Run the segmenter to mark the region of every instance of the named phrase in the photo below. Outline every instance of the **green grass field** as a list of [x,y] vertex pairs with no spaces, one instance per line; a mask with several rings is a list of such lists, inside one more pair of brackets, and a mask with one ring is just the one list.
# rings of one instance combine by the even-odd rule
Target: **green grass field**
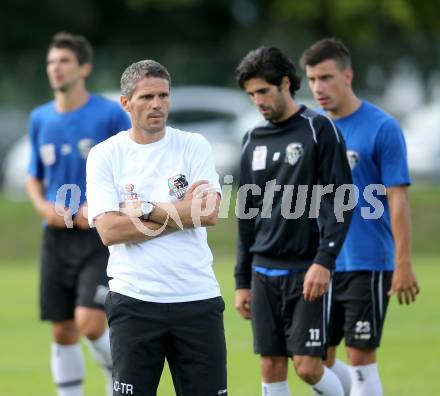
[[[0,198],[1,238],[0,247],[0,395],[17,396],[48,396],[55,395],[49,372],[49,350],[50,336],[48,324],[38,321],[38,249],[40,234],[39,223],[28,203],[9,203]],[[390,305],[383,340],[383,348],[379,349],[380,368],[386,396],[440,395],[440,382],[437,378],[438,372],[438,354],[440,350],[440,321],[438,317],[440,294],[438,283],[440,276],[438,237],[440,222],[440,212],[437,206],[440,199],[440,190],[415,190],[411,197],[413,210],[415,251],[414,262],[422,292],[414,306],[398,306],[394,298]],[[234,291],[232,274],[233,270],[235,245],[235,223],[233,219],[222,220],[210,233],[210,240],[216,259],[215,267],[226,303],[225,319],[228,353],[229,394],[239,396],[256,396],[260,394],[260,381],[258,359],[252,352],[252,339],[249,323],[241,319],[233,308]],[[87,359],[86,396],[103,396],[103,378],[97,365],[90,358],[88,351],[84,348]],[[291,385],[292,395],[310,395],[311,391],[295,377],[294,372],[290,370],[289,381]],[[160,387],[159,396],[173,396],[173,391],[169,374],[165,371]],[[339,352],[343,359],[343,347]]]
[[[385,395],[391,396],[436,395],[440,394],[440,383],[437,379],[438,371],[438,354],[440,342],[440,322],[438,318],[438,301],[440,301],[440,289],[437,284],[440,277],[440,268],[437,257],[420,257],[414,259],[422,288],[422,292],[416,305],[399,307],[394,300],[390,307],[383,342],[384,347],[379,351],[380,369],[384,383]],[[11,396],[44,396],[55,395],[49,372],[49,328],[47,324],[38,321],[37,293],[38,281],[36,260],[0,261],[1,270],[0,309],[1,326],[0,331],[0,372],[1,394]],[[252,396],[260,394],[260,385],[258,359],[252,352],[251,334],[248,322],[241,320],[233,308],[233,297],[232,266],[230,262],[221,261],[216,264],[216,272],[221,283],[224,297],[226,302],[225,322],[228,350],[229,395]],[[103,378],[98,367],[92,360],[88,359],[85,387],[87,396],[103,395]],[[311,394],[308,388],[299,382],[291,369],[290,376],[292,395],[306,395]],[[162,379],[159,396],[172,396],[173,392],[169,376],[167,372]]]

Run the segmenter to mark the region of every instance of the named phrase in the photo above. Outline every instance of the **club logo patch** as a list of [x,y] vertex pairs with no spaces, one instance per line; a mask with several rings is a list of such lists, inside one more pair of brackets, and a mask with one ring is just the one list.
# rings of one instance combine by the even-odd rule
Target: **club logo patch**
[[168,179],[169,195],[181,199],[184,197],[186,192],[188,188],[188,182],[185,175],[181,174],[179,174]]
[[91,139],[87,138],[86,138],[78,141],[78,150],[80,154],[83,159],[86,159],[92,147],[95,145],[95,141]]
[[40,147],[40,153],[41,159],[42,161],[45,166],[49,166],[53,165],[56,161],[55,146],[54,144],[45,144]]
[[130,183],[126,183],[128,184],[125,184],[124,189],[125,194],[124,195],[125,201],[131,201],[138,200],[138,195],[135,191],[134,193],[134,184]]
[[285,162],[286,162],[293,166],[294,165],[298,162],[301,157],[303,153],[303,147],[301,143],[291,143],[287,145],[285,152]]
[[359,156],[358,152],[357,152],[353,150],[347,150],[347,157],[351,170],[352,170],[356,167],[360,160],[360,156]]

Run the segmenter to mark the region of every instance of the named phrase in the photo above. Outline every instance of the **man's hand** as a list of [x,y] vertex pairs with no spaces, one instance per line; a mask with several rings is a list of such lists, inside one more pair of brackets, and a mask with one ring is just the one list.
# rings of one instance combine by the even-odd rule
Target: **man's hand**
[[408,305],[416,300],[415,299],[420,290],[414,273],[411,264],[411,219],[408,192],[408,186],[396,186],[387,188],[387,198],[390,209],[390,214],[392,231],[395,247],[395,254],[396,266],[393,275],[391,288],[388,293],[389,296],[396,294],[399,304],[403,304],[404,302]]
[[211,198],[211,204],[212,202],[212,198],[215,200],[217,193],[214,187],[206,180],[201,180],[192,184],[188,189],[184,197],[183,201],[191,201],[193,205],[197,205],[201,210],[205,210],[209,202],[209,198]]
[[190,210],[193,226],[198,226],[202,225],[202,218],[210,218],[213,214],[217,219],[218,205],[219,205],[218,194],[214,187],[206,180],[201,180],[194,183],[189,187],[182,203],[188,202],[190,205]]
[[84,203],[79,209],[74,219],[73,223],[77,228],[85,230],[90,228],[89,227],[87,215],[87,210],[88,208],[87,203]]
[[[192,184],[188,189],[184,197],[181,202],[187,202],[189,206],[187,207],[189,208],[193,205],[197,205],[201,210],[205,210],[208,202],[208,197],[212,198],[217,196],[217,193],[212,185],[206,180],[201,180]],[[120,211],[122,214],[132,218],[139,218],[142,216],[142,212],[141,207],[144,201],[124,201],[119,204]],[[160,206],[162,204],[156,203]]]
[[217,220],[218,208],[220,204],[220,196],[208,182],[207,180],[201,180],[192,184],[187,190],[185,195],[182,200],[171,202],[154,202],[155,208],[149,220],[162,224],[166,224],[176,229],[195,228],[202,226],[210,226],[215,225]]
[[410,304],[416,300],[416,295],[419,294],[420,290],[416,277],[412,269],[410,264],[408,265],[403,265],[401,266],[397,265],[393,274],[391,288],[388,292],[389,297],[396,293],[399,304],[403,304],[405,302],[406,306]]
[[[37,210],[38,214],[45,220],[49,226],[60,228],[67,228],[65,218],[66,214],[70,219],[72,217],[67,208],[58,208],[58,210],[55,209],[55,204],[48,201],[43,201],[38,205]],[[61,215],[64,211],[65,216]]]
[[310,302],[320,297],[328,291],[330,276],[330,271],[326,268],[319,264],[315,263],[314,262],[308,270],[305,276],[303,287],[303,293],[305,301],[309,301]]
[[120,211],[122,214],[132,218],[140,218],[142,215],[141,205],[142,205],[144,201],[124,201],[119,204]]
[[251,313],[250,309],[251,301],[251,290],[249,289],[237,289],[235,295],[235,307],[236,309],[244,319],[251,319]]

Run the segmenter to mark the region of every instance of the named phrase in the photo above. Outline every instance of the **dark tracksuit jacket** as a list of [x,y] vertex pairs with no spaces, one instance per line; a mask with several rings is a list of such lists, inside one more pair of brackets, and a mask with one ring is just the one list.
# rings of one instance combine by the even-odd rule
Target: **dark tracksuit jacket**
[[[344,212],[343,221],[339,221],[334,211],[343,200],[335,200],[335,192],[339,186],[352,184],[351,172],[346,155],[346,148],[340,133],[328,118],[302,106],[299,111],[288,119],[280,123],[264,121],[246,133],[243,139],[237,210],[238,220],[238,235],[237,262],[235,270],[236,288],[250,288],[252,266],[261,266],[270,268],[307,270],[312,263],[318,263],[331,270],[334,269],[336,258],[342,245],[350,223],[352,211]],[[319,205],[316,198],[320,186],[330,188],[333,192],[323,195]]]

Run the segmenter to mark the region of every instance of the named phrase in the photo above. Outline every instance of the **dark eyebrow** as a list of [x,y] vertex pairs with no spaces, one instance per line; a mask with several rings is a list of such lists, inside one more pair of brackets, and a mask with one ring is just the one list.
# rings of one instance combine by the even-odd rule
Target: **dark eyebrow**
[[256,93],[263,93],[267,92],[269,88],[267,87],[264,87],[260,88],[250,92],[247,92],[249,96],[250,95],[254,95]]
[[[328,78],[334,76],[331,74],[326,74],[319,76],[313,78],[323,79],[324,78]],[[310,77],[309,78],[310,80]]]

